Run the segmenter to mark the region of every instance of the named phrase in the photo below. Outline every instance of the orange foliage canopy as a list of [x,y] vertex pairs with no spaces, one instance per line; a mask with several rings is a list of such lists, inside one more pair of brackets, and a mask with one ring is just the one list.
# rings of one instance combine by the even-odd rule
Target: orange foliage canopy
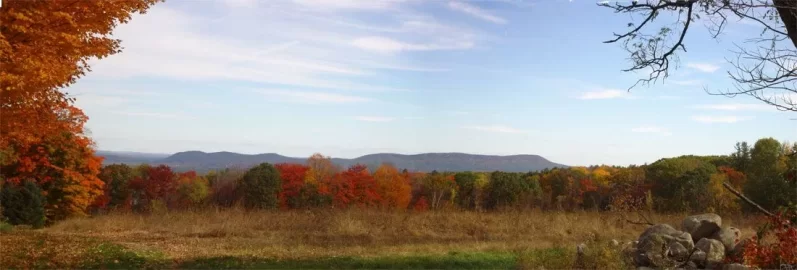
[[102,160],[94,156],[91,140],[83,134],[83,126],[87,118],[80,110],[72,106],[74,100],[59,89],[69,86],[89,70],[88,59],[105,57],[120,51],[120,41],[109,37],[116,24],[128,22],[132,13],[143,12],[159,0],[93,1],[72,0],[68,1],[47,1],[3,0],[3,6],[0,11],[0,89],[0,164],[2,175],[13,183],[23,179],[32,179],[41,185],[47,196],[47,214],[49,219],[60,219],[68,216],[84,214],[86,207],[102,193],[103,182],[97,178]]
[[406,209],[410,202],[412,195],[412,189],[408,174],[401,174],[394,166],[387,164],[383,164],[374,172],[373,177],[378,187],[378,192],[382,199],[382,206],[387,208]]
[[370,206],[377,205],[381,202],[381,197],[378,192],[376,183],[370,174],[366,166],[358,164],[350,167],[347,170],[337,174],[333,178],[329,183],[329,192],[331,193],[334,207],[345,208],[352,204],[360,206]]
[[0,121],[0,164],[6,164],[17,160],[18,154],[8,148],[11,143],[27,146],[40,142],[43,136],[58,134],[66,130],[75,133],[82,130],[82,121],[73,121],[73,117],[86,120],[82,113],[64,113],[74,109],[71,105],[73,100],[59,89],[69,86],[89,70],[88,59],[101,58],[120,52],[120,40],[109,38],[115,25],[128,22],[132,13],[142,13],[159,0],[93,1],[74,0],[66,1],[48,1],[4,0],[0,13],[0,93],[0,104],[2,121]]

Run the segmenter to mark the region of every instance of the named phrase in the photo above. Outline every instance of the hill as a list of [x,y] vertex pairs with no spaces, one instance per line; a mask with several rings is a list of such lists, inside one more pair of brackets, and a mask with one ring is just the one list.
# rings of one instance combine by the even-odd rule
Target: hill
[[[479,155],[460,153],[429,153],[410,155],[387,153],[380,153],[362,156],[353,159],[337,158],[332,159],[335,164],[346,167],[356,164],[363,164],[373,169],[383,163],[390,163],[399,168],[405,168],[411,171],[491,171],[524,172],[541,170],[546,168],[563,167],[568,166],[552,162],[538,155],[511,155],[507,156],[487,155]],[[159,158],[145,158],[140,155],[129,157],[124,153],[101,151],[101,153],[106,155],[106,164],[117,163],[138,164],[142,163],[159,164],[166,164],[178,170],[196,170],[201,172],[213,169],[236,167],[244,168],[265,162],[274,164],[281,163],[305,163],[305,158],[288,157],[274,153],[268,153],[252,155],[229,152],[219,152],[209,153],[198,151],[179,152],[170,156]]]

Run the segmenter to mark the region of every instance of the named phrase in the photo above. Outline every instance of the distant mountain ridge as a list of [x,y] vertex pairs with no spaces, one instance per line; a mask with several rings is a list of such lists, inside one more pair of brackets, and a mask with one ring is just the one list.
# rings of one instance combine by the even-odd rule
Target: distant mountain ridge
[[[538,155],[510,155],[506,156],[457,153],[427,153],[410,155],[390,153],[377,153],[351,159],[341,158],[332,158],[332,162],[344,168],[356,164],[362,164],[374,169],[382,163],[390,163],[399,168],[414,171],[494,171],[519,172],[537,171],[549,168],[569,166],[552,162]],[[228,152],[216,152],[208,153],[200,151],[192,151],[180,152],[164,157],[157,155],[143,156],[139,153],[132,157],[127,157],[125,153],[106,151],[98,151],[99,155],[106,155],[106,164],[117,163],[138,164],[142,163],[157,164],[166,164],[180,171],[191,170],[204,171],[234,167],[245,168],[264,162],[275,164],[280,163],[304,163],[306,158],[289,157],[273,153],[266,153],[253,155]]]

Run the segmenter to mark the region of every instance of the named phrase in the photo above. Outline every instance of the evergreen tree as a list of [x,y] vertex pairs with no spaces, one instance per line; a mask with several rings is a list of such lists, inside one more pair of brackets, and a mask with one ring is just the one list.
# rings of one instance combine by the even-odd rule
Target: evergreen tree
[[10,224],[17,225],[30,225],[35,228],[39,228],[43,227],[45,223],[44,198],[42,191],[33,181],[25,181],[21,186],[10,183],[5,183],[0,194],[0,203],[2,206],[4,216]]

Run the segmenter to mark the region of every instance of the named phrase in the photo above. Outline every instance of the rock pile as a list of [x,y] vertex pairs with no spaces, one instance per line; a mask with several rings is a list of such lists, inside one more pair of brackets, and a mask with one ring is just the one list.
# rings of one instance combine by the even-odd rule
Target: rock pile
[[715,214],[703,214],[686,217],[683,221],[679,230],[667,224],[660,224],[649,227],[640,235],[638,240],[626,251],[636,266],[642,268],[670,268],[701,269],[748,269],[742,265],[734,264],[723,264],[727,256],[738,254],[743,246],[740,242],[741,234],[739,229],[732,227],[722,227],[722,221],[720,216]]

